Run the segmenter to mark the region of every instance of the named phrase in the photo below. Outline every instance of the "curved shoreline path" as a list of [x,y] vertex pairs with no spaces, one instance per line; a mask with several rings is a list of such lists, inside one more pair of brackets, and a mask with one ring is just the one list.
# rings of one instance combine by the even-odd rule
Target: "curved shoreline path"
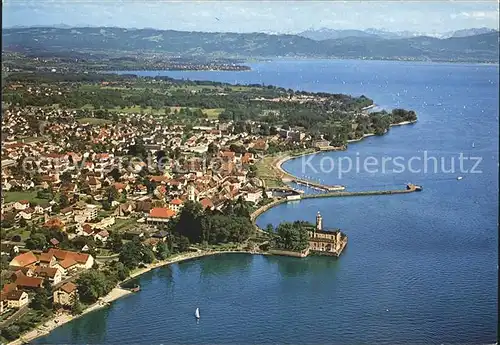
[[[271,202],[260,207],[251,214],[251,219],[254,224],[257,231],[264,231],[257,225],[256,221],[259,216],[268,211],[274,207],[289,201],[295,201],[304,199],[337,197],[358,196],[383,195],[405,194],[423,190],[421,186],[410,183],[406,185],[406,189],[384,190],[363,191],[351,192],[345,191],[346,186],[340,185],[326,185],[306,179],[301,178],[292,174],[285,170],[282,166],[285,162],[302,157],[330,151],[344,151],[348,148],[341,150],[337,147],[332,149],[313,152],[304,152],[293,155],[289,153],[284,153],[276,157],[271,164],[271,168],[277,170],[277,175],[286,183],[296,183],[324,191],[323,193],[313,194],[298,194],[291,198],[284,197],[276,198]],[[416,123],[416,121],[404,121],[390,126],[397,126],[410,125]],[[348,142],[357,142],[361,141],[365,138],[375,134],[366,134],[361,138]],[[295,192],[297,191],[290,187],[280,188],[281,190]]]
[[[294,155],[288,153],[284,153],[275,158],[271,168],[276,169],[283,182],[292,182],[314,188],[330,192],[335,191],[341,191],[346,189],[346,186],[337,184],[335,185],[328,185],[296,176],[287,171],[283,168],[283,164],[290,160],[296,159],[300,157],[316,155],[316,154],[328,152],[347,151],[349,147],[346,146],[342,147],[333,147],[328,149],[311,152],[306,151]],[[416,124],[417,120],[413,121],[405,121],[389,125],[391,127],[403,126]],[[357,139],[348,140],[349,143],[359,142],[368,137],[376,135],[373,133],[368,133]]]

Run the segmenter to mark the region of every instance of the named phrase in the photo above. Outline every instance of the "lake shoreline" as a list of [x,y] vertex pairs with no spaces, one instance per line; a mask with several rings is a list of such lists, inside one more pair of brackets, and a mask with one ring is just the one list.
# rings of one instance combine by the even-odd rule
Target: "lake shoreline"
[[78,315],[72,315],[69,313],[61,313],[44,322],[20,337],[6,344],[9,345],[19,345],[28,343],[35,339],[46,336],[56,329],[66,324],[87,314],[111,305],[112,302],[134,293],[128,289],[123,288],[122,285],[138,277],[155,269],[167,266],[171,264],[178,263],[201,258],[214,255],[223,254],[235,254],[237,253],[255,255],[273,255],[265,252],[258,252],[242,250],[238,250],[206,251],[201,250],[199,251],[180,254],[170,259],[164,260],[151,264],[146,267],[134,272],[110,291],[107,295],[100,298],[93,304],[84,309],[82,313]]
[[[314,155],[326,152],[345,151],[349,148],[346,145],[344,149],[335,148],[322,150],[314,152],[309,152],[299,153],[295,155],[287,155],[277,160],[275,164],[275,168],[283,174],[286,175],[291,176],[298,179],[305,180],[304,178],[300,178],[296,176],[285,170],[282,166],[287,161],[305,156]],[[355,139],[347,140],[347,143],[351,143],[360,142],[364,139],[368,137],[375,136],[375,133],[366,133],[361,138]],[[413,121],[405,121],[389,125],[393,127],[416,124],[417,120]]]
[[[274,255],[271,253],[261,252],[228,250],[222,251],[201,251],[181,254],[173,258],[150,264],[146,267],[132,273],[126,279],[122,281],[109,293],[88,307],[80,314],[74,316],[68,313],[63,313],[52,318],[19,338],[8,343],[8,345],[19,345],[47,335],[57,328],[91,312],[109,306],[113,301],[132,294],[130,290],[122,288],[122,285],[138,277],[155,269],[173,264],[218,254],[241,253],[247,254]],[[286,175],[298,178],[297,176],[293,175],[282,168],[282,166],[286,161],[304,156],[317,154],[322,152],[339,151],[339,148],[334,149],[311,152],[306,151],[295,155],[288,155],[279,159],[275,164],[276,169]],[[406,121],[389,125],[392,126],[399,126],[413,124],[417,121]],[[348,142],[358,142],[369,136],[374,136],[374,133],[369,133],[358,139],[348,140]],[[273,205],[257,216],[253,221],[255,226],[256,219],[261,215],[277,205]],[[346,148],[342,151],[347,150],[347,146]]]

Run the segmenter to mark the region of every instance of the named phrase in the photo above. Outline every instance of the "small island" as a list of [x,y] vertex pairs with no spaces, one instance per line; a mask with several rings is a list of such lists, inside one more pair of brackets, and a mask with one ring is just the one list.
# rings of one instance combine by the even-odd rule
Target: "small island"
[[316,217],[316,224],[315,226],[310,223],[302,221],[296,221],[292,223],[286,222],[280,224],[276,230],[276,236],[270,242],[270,246],[269,253],[279,255],[284,255],[298,257],[306,257],[311,254],[332,256],[339,257],[347,244],[347,236],[338,229],[327,230],[323,230],[323,220],[319,211]]

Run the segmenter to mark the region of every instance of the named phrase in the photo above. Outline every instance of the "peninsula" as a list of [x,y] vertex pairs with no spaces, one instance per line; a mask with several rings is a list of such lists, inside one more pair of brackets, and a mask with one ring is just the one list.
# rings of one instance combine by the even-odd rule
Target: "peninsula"
[[301,221],[297,221],[293,223],[282,223],[277,227],[274,238],[270,242],[270,247],[269,251],[271,254],[301,257],[305,257],[311,254],[325,255],[339,257],[347,243],[347,236],[338,229],[330,230],[323,229],[323,222],[321,214],[318,212],[315,226],[309,223]]

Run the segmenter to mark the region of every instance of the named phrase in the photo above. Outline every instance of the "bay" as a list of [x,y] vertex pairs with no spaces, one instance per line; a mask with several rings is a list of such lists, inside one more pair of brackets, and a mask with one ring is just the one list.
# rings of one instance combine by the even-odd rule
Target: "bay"
[[[364,95],[373,99],[381,108],[401,107],[416,110],[419,120],[415,125],[393,127],[386,136],[369,138],[349,146],[347,152],[331,152],[314,155],[307,165],[302,157],[286,162],[283,167],[291,173],[330,184],[344,184],[350,190],[404,188],[405,182],[423,184],[424,192],[404,195],[314,199],[280,205],[259,217],[257,221],[261,227],[283,221],[304,220],[313,221],[317,211],[322,213],[325,227],[340,227],[349,237],[349,244],[340,259],[316,257],[302,259],[240,254],[222,255],[176,264],[140,276],[141,292],[116,301],[111,307],[94,312],[59,328],[46,337],[34,341],[39,344],[81,343],[258,344],[354,344],[369,343],[386,344],[403,343],[420,344],[493,343],[497,338],[498,220],[498,65],[490,65],[368,61],[282,60],[252,65],[251,72],[161,72],[171,77],[244,83],[263,83],[297,89]],[[401,156],[406,161],[415,156],[423,157],[424,151],[437,157],[456,157],[460,154],[482,158],[479,174],[434,172],[352,171],[339,176],[338,170],[327,172],[319,170],[322,159],[334,161],[369,157]],[[192,313],[200,307],[201,319],[197,325]],[[143,75],[158,75],[154,72],[137,72]]]

